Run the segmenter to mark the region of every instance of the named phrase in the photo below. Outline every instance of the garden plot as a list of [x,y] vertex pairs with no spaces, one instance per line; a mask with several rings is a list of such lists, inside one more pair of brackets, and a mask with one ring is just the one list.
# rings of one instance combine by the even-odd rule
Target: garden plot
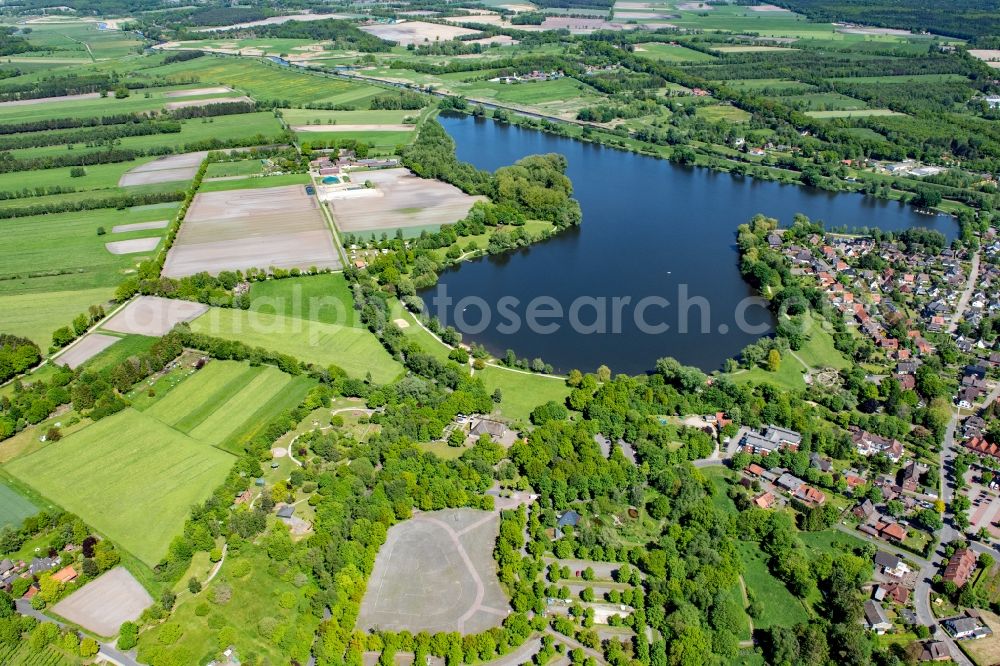
[[109,637],[116,635],[123,622],[137,620],[145,609],[153,605],[153,599],[137,580],[123,567],[119,566],[111,570],[84,586],[55,605],[53,609],[56,614],[100,636]]
[[215,104],[243,102],[252,102],[251,98],[247,96],[238,96],[234,97],[219,97],[166,103],[165,108],[168,110],[174,110],[187,107],[204,106]]
[[191,321],[207,311],[208,307],[203,304],[154,296],[140,296],[108,320],[101,328],[117,332],[160,337],[170,331],[177,323]]
[[125,233],[166,228],[169,224],[169,220],[162,220],[158,221],[118,225],[117,225],[112,228],[112,233]]
[[315,198],[307,195],[302,184],[278,187],[199,193],[193,200],[175,242],[167,256],[163,272],[165,276],[177,278],[205,271],[215,274],[225,270],[278,267],[283,268],[340,268],[340,260],[329,229]]
[[407,21],[402,23],[361,26],[360,29],[382,39],[398,43],[404,46],[410,44],[420,44],[428,42],[453,40],[463,36],[477,34],[475,30],[449,25],[442,25],[418,21]]
[[67,366],[74,369],[122,339],[118,337],[99,333],[91,333],[83,338],[63,353],[55,360],[55,364]]
[[353,179],[358,182],[371,181],[374,186],[374,194],[357,198],[349,196],[341,198],[334,191],[327,195],[340,230],[352,232],[452,223],[465,217],[474,203],[485,198],[468,195],[452,185],[435,180],[419,178],[406,169],[398,168],[354,174]]
[[123,187],[127,186],[146,185],[193,179],[202,163],[207,155],[207,151],[199,151],[160,158],[131,169],[121,176],[118,185]]
[[386,541],[379,550],[361,607],[357,625],[362,630],[380,629],[389,631],[478,633],[499,625],[510,611],[507,600],[499,584],[492,552],[499,527],[498,514],[470,509],[452,509],[420,514],[389,529]]
[[160,237],[152,237],[148,238],[141,238],[122,241],[115,241],[104,244],[106,248],[111,254],[120,255],[154,251],[160,241]]

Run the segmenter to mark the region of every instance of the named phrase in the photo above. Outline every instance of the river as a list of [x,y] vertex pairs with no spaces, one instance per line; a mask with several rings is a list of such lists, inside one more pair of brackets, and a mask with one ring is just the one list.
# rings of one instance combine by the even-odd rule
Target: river
[[[555,152],[566,156],[575,191],[583,212],[582,226],[514,253],[469,261],[442,274],[438,286],[421,293],[431,313],[462,331],[466,342],[482,343],[496,356],[512,348],[519,357],[541,358],[563,373],[575,367],[588,372],[605,363],[615,372],[638,374],[652,369],[656,359],[667,355],[710,372],[747,345],[772,330],[773,318],[756,300],[739,273],[735,234],[737,226],[760,212],[788,224],[800,212],[831,227],[874,227],[895,231],[919,225],[937,229],[952,238],[958,231],[953,218],[922,215],[908,206],[856,194],[836,193],[739,177],[706,169],[677,166],[662,160],[469,116],[446,116],[439,119],[456,142],[458,158],[491,171],[531,154]],[[451,299],[451,305],[442,305],[444,295]]]

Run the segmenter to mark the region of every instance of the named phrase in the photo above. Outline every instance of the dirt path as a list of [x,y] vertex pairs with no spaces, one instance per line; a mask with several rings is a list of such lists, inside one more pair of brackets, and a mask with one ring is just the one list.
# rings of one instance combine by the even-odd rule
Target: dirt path
[[222,550],[222,556],[220,560],[215,565],[212,570],[210,574],[206,579],[203,585],[206,585],[211,582],[221,569],[222,565],[224,564],[225,560],[228,550],[228,543],[224,543]]

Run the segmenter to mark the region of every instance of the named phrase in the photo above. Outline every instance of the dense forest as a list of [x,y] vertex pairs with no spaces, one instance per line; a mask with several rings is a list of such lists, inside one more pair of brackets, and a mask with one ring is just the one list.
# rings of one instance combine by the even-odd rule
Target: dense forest
[[811,19],[821,21],[843,21],[923,32],[930,31],[940,34],[968,39],[986,35],[1000,35],[1000,3],[996,0],[950,0],[943,2],[936,0],[899,0],[883,3],[873,3],[868,0],[779,0],[776,4],[804,14]]

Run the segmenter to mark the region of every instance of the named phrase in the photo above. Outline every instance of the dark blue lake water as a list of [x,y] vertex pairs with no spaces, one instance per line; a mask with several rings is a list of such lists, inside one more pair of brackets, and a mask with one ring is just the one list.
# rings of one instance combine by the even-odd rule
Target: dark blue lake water
[[[763,308],[747,299],[753,294],[739,274],[735,235],[737,227],[759,212],[789,224],[797,212],[833,227],[877,227],[889,231],[921,226],[938,229],[952,239],[958,231],[953,218],[922,215],[907,206],[855,194],[833,193],[798,186],[759,181],[704,169],[677,166],[665,161],[469,116],[447,116],[440,121],[456,141],[458,158],[491,171],[531,154],[555,152],[565,155],[584,221],[581,227],[526,249],[501,256],[478,259],[443,273],[438,286],[421,294],[433,314],[462,329],[466,340],[481,343],[497,356],[512,348],[519,357],[541,358],[562,372],[576,367],[586,372],[606,363],[614,372],[641,373],[652,368],[657,358],[669,356],[710,371],[770,330],[774,320]],[[443,289],[457,306],[437,307],[432,299]],[[488,320],[482,318],[483,307],[489,310]],[[531,312],[535,326],[527,325]]]

